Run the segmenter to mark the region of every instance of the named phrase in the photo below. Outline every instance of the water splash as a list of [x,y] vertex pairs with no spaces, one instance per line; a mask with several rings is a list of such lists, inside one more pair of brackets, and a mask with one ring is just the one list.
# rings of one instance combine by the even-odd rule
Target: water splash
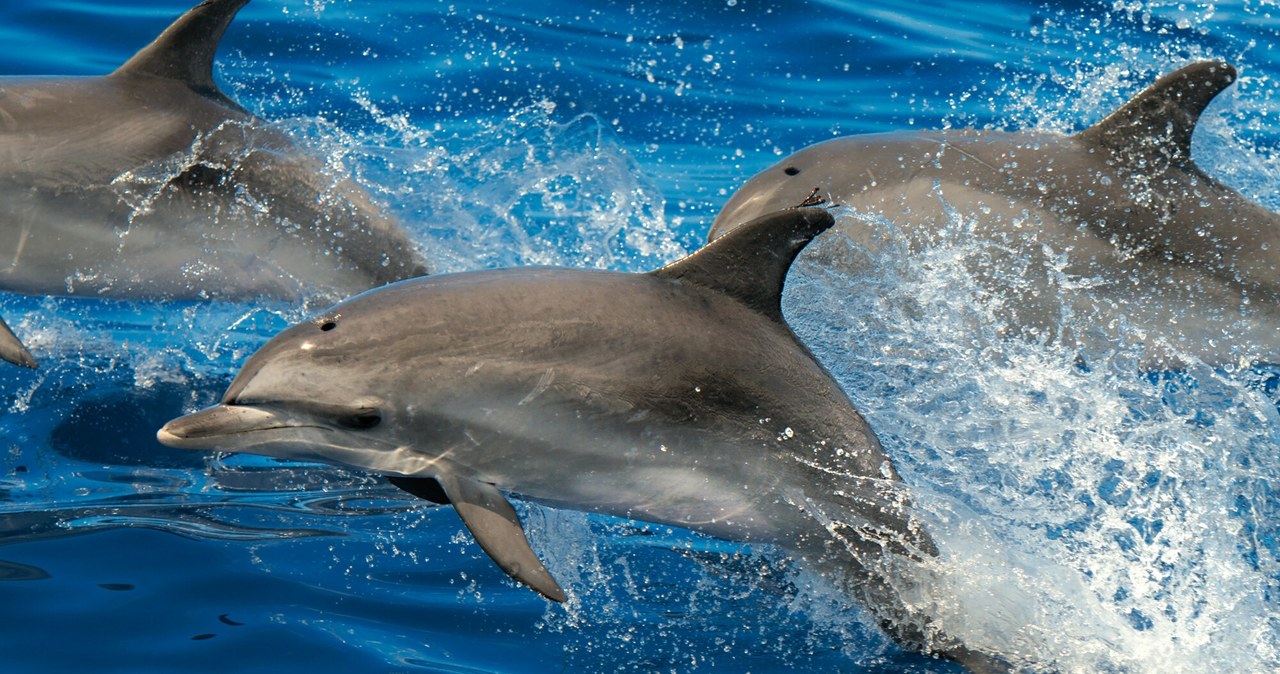
[[[664,199],[605,125],[590,113],[564,119],[549,102],[539,102],[520,109],[495,124],[462,135],[419,126],[405,113],[387,113],[361,93],[355,98],[378,124],[358,137],[342,137],[335,147],[362,153],[350,162],[363,167],[358,175],[422,240],[435,269],[446,271],[531,264],[583,266],[624,270],[654,268],[686,252],[664,220]],[[293,134],[314,137],[316,133],[294,127]]]
[[[1121,341],[1083,363],[1073,345],[1005,330],[1003,298],[988,291],[990,280],[977,277],[965,259],[983,253],[981,240],[940,237],[935,247],[910,252],[905,239],[884,219],[863,216],[859,226],[880,228],[888,244],[871,253],[845,240],[825,241],[804,257],[788,288],[787,318],[837,376],[894,457],[945,556],[934,580],[947,588],[928,598],[943,629],[968,642],[1048,668],[1079,670],[1146,668],[1154,661],[1173,662],[1166,671],[1198,671],[1230,661],[1242,672],[1275,667],[1274,622],[1269,602],[1277,582],[1274,520],[1253,518],[1275,507],[1271,487],[1280,476],[1280,418],[1257,370],[1214,371],[1187,353],[1185,371],[1142,374],[1143,345]],[[1085,332],[1094,316],[1065,314],[1064,325]]]

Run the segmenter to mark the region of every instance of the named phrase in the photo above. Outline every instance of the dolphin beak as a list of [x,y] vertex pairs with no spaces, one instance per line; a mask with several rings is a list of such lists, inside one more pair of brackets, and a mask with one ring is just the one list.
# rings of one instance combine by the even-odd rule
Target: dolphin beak
[[157,441],[167,446],[178,448],[215,450],[235,443],[231,436],[251,432],[290,427],[276,413],[256,408],[229,404],[219,404],[201,411],[172,420],[157,432]]

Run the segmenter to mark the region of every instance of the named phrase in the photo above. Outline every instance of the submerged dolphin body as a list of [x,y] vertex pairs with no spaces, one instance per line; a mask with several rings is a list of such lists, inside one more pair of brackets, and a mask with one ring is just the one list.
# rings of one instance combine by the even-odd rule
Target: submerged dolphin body
[[282,132],[269,127],[222,93],[212,79],[213,57],[223,33],[246,0],[207,0],[180,17],[160,37],[106,77],[0,77],[0,289],[33,294],[65,294],[131,298],[215,298],[233,300],[265,296],[287,299],[316,296],[332,300],[427,271],[400,225],[380,213],[352,181],[328,175],[320,161],[301,152]]
[[[765,216],[671,265],[647,274],[536,268],[459,273],[409,280],[362,294],[278,335],[248,360],[219,405],[172,421],[157,433],[165,445],[341,463],[389,476],[397,485],[424,498],[451,503],[483,549],[510,575],[557,602],[566,595],[532,551],[502,490],[551,504],[692,529],[728,539],[774,544],[848,579],[850,591],[868,603],[899,638],[919,644],[926,619],[911,614],[896,597],[891,566],[937,552],[911,517],[901,481],[874,434],[832,378],[782,321],[780,296],[786,271],[801,248],[835,222],[825,210],[801,209]],[[928,648],[981,668],[985,658],[939,636]]]
[[[1014,332],[1051,335],[1089,351],[1123,334],[1144,339],[1151,361],[1167,363],[1189,353],[1217,366],[1252,361],[1280,362],[1280,218],[1206,175],[1191,159],[1191,141],[1198,117],[1211,100],[1235,80],[1235,69],[1222,62],[1200,62],[1165,76],[1098,124],[1072,136],[1038,131],[1010,132],[968,130],[888,133],[839,138],[804,148],[747,181],[726,203],[710,230],[712,240],[759,215],[800,204],[828,201],[893,221],[916,252],[956,235],[984,245],[971,271],[1004,306],[1002,314]],[[870,251],[880,243],[870,226],[851,218],[838,228]]]

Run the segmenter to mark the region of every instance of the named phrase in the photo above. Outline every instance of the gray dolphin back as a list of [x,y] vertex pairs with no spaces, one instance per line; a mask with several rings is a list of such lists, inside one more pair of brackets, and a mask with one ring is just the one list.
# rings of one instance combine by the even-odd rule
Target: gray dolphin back
[[[1011,334],[1041,335],[1084,354],[1108,353],[1121,343],[1141,346],[1143,368],[1172,366],[1194,357],[1216,366],[1240,361],[1280,363],[1280,217],[1206,174],[1192,159],[1191,141],[1206,107],[1238,78],[1235,68],[1223,61],[1194,62],[1160,78],[1096,124],[1073,135],[1033,129],[1017,131],[957,129],[879,133],[830,139],[801,149],[751,178],[729,198],[708,232],[711,241],[761,215],[815,200],[814,194],[857,215],[837,225],[854,244],[874,254],[884,248],[886,232],[913,253],[955,242],[965,247],[967,272],[1000,302],[994,309]],[[947,234],[963,221],[962,242]],[[1121,320],[1130,326],[1123,335],[1113,329]]]

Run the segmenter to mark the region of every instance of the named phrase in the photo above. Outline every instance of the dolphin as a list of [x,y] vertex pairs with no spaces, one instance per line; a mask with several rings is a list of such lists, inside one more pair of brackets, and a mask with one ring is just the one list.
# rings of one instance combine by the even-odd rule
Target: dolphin
[[[709,230],[711,241],[762,214],[801,204],[834,203],[893,222],[913,252],[936,244],[954,233],[986,244],[972,269],[984,287],[1004,302],[1003,317],[1014,332],[1053,336],[1089,352],[1124,334],[1142,337],[1151,363],[1173,364],[1184,353],[1218,366],[1251,362],[1280,362],[1280,218],[1204,173],[1191,158],[1191,140],[1199,117],[1211,100],[1237,78],[1233,67],[1220,61],[1196,62],[1163,77],[1097,124],[1071,136],[1036,130],[1014,132],[966,130],[881,133],[838,138],[803,148],[748,180],[726,203]],[[844,220],[838,229],[870,251],[882,245],[872,227],[855,217]],[[1069,330],[1063,315],[1097,317],[1088,330]]]
[[37,363],[33,357],[4,321],[0,318],[0,358],[11,363],[33,369],[37,368]]
[[426,273],[426,266],[400,225],[382,213],[354,182],[327,173],[321,161],[300,150],[285,134],[255,117],[219,90],[212,77],[213,62],[220,38],[246,0],[206,0],[179,18],[151,43],[109,75],[98,77],[0,77],[0,289],[22,293],[161,299],[325,298],[330,302],[373,287]]
[[[875,435],[836,383],[783,321],[780,298],[787,269],[802,247],[835,222],[825,209],[800,209],[765,215],[675,263],[645,274],[532,267],[458,273],[409,280],[365,292],[281,333],[250,357],[218,405],[171,421],[157,432],[160,443],[179,448],[243,452],[350,466],[391,477],[396,486],[433,501],[451,503],[480,546],[511,576],[553,601],[567,596],[532,550],[504,491],[551,505],[683,527],[726,539],[778,545],[819,568],[850,579],[850,591],[868,604],[895,637],[921,648],[927,619],[912,615],[893,594],[892,561],[936,556],[936,546],[912,516],[903,484]],[[928,649],[974,664],[987,657],[935,635]]]

